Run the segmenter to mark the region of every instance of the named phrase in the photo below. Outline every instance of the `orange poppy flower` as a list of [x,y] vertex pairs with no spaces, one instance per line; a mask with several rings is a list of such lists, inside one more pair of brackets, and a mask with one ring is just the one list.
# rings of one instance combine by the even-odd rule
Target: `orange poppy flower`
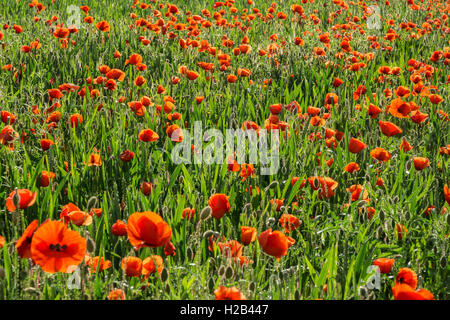
[[123,236],[127,235],[127,224],[124,222],[120,220],[118,220],[112,225],[111,230],[112,234],[113,234],[116,236]]
[[120,82],[124,80],[126,73],[119,69],[111,69],[111,70],[107,72],[105,76],[109,79],[117,80]]
[[278,261],[283,256],[287,255],[288,247],[289,247],[287,237],[281,232],[277,230],[272,232],[272,229],[270,228],[260,234],[258,238],[258,241],[264,252],[269,255],[274,256]]
[[6,208],[7,208],[9,212],[14,212],[17,208],[17,204],[19,209],[23,209],[27,208],[31,206],[35,203],[37,195],[37,192],[33,192],[27,189],[17,189],[10,193],[7,199],[6,200]]
[[99,273],[100,272],[109,268],[112,267],[112,262],[109,260],[107,260],[102,257],[97,256],[92,258],[88,255],[86,255],[85,262],[91,272],[96,273],[98,268]]
[[108,22],[104,21],[101,21],[97,23],[96,26],[97,29],[103,32],[107,32],[110,31],[110,26]]
[[144,195],[149,196],[151,193],[153,187],[151,182],[142,182],[141,186],[140,184],[140,189]]
[[157,133],[150,129],[145,129],[141,131],[140,130],[139,137],[138,135],[140,141],[147,142],[153,142],[159,139],[159,137]]
[[449,189],[448,185],[444,185],[443,189],[444,195],[444,197],[447,203],[450,205],[450,187]]
[[402,140],[402,144],[401,142],[400,148],[403,152],[407,152],[413,149],[413,148],[409,142],[407,140],[403,139]]
[[415,169],[419,171],[424,169],[429,166],[430,162],[428,158],[422,157],[414,157],[413,160],[414,165]]
[[[359,200],[360,198],[361,197],[361,199],[366,201],[370,200],[368,198],[369,193],[365,187],[359,184],[355,184],[346,189],[347,191],[351,193],[351,202]],[[363,196],[361,196],[361,192],[363,192],[362,195]],[[364,193],[363,191],[364,189]]]
[[404,267],[406,268],[400,268],[396,277],[395,284],[397,285],[401,284],[405,284],[409,286],[414,289],[416,289],[418,280],[417,279],[417,275],[412,269]]
[[145,78],[141,76],[138,76],[134,81],[134,85],[140,87],[146,83],[147,82]]
[[283,214],[280,218],[279,220],[280,226],[284,228],[284,232],[286,233],[290,233],[292,231],[296,229],[300,226],[300,220],[296,217],[294,215],[288,214]]
[[360,152],[367,147],[367,144],[366,144],[359,140],[354,138],[351,138],[349,142],[349,150],[351,153],[355,153],[355,154]]
[[2,122],[7,125],[12,125],[16,121],[17,117],[11,113],[3,110],[2,112],[1,110],[1,115],[0,117]]
[[251,71],[248,69],[242,68],[244,69],[238,68],[236,72],[237,74],[237,76],[242,77],[249,77],[251,75]]
[[19,256],[24,259],[30,258],[32,257],[31,252],[31,244],[34,233],[36,230],[38,226],[38,220],[33,220],[28,226],[25,230],[21,237],[17,240],[16,244],[16,248]]
[[219,219],[223,217],[225,213],[229,212],[231,207],[228,199],[229,197],[224,194],[213,194],[209,199],[208,204],[211,208],[212,209],[212,213],[211,214],[214,218]]
[[375,159],[379,161],[385,162],[389,160],[391,158],[391,154],[386,150],[382,148],[374,148],[370,153],[371,156]]
[[242,246],[238,241],[234,240],[229,240],[231,241],[223,242],[218,242],[217,244],[221,252],[221,254],[225,255],[227,257],[237,257],[242,256],[242,252],[243,250]]
[[354,162],[351,162],[347,164],[344,168],[345,171],[349,173],[353,173],[360,170],[360,168],[358,164]]
[[126,300],[126,295],[124,291],[120,289],[115,289],[111,291],[108,296],[108,300]]
[[389,137],[394,136],[403,132],[402,129],[397,126],[391,122],[387,121],[379,121],[379,125],[382,133],[386,136]]
[[176,249],[172,242],[170,241],[169,241],[165,244],[164,249],[164,254],[167,256],[175,256],[176,254]]
[[188,208],[184,208],[186,209],[183,209],[182,214],[182,219],[188,218],[186,219],[192,220],[194,217],[195,213],[195,209]]
[[149,257],[148,257],[143,260],[142,267],[142,276],[143,274],[145,279],[146,279],[153,273],[158,272],[160,275],[164,267],[163,264],[163,260],[161,256],[157,255],[153,255]]
[[141,259],[137,257],[131,256],[122,259],[121,265],[121,269],[125,272],[127,276],[132,277],[140,277],[142,273],[142,269],[143,263]]
[[392,290],[394,297],[395,300],[434,300],[434,297],[432,293],[425,289],[415,290],[413,288],[406,284],[398,284],[393,287]]
[[378,266],[380,270],[380,273],[386,274],[391,272],[392,267],[395,261],[394,259],[386,258],[379,258],[375,260],[374,260],[372,264]]
[[392,100],[391,104],[389,105],[387,109],[389,112],[391,114],[395,117],[400,118],[407,118],[412,109],[410,103],[404,101],[399,98],[395,98],[397,99]]
[[59,272],[70,273],[74,271],[74,267],[78,266],[84,259],[86,252],[86,240],[78,232],[68,229],[63,222],[47,220],[34,233],[31,244],[31,252],[33,261],[40,266],[45,272],[52,273]]
[[396,224],[396,231],[398,239],[401,239],[407,234],[408,230],[405,226],[400,224]]
[[243,245],[248,245],[256,240],[257,232],[256,228],[244,226],[242,226],[241,229],[241,241]]
[[311,177],[308,177],[308,181],[310,185],[313,190],[320,190],[319,197],[319,199],[327,198],[331,198],[335,194],[334,191],[338,186],[338,182],[334,181],[332,178],[328,177],[320,177],[315,176]]
[[440,95],[436,94],[432,94],[428,96],[429,99],[432,104],[438,104],[444,100]]
[[198,78],[199,74],[197,72],[190,70],[188,72],[187,70],[186,77],[190,80],[194,80]]
[[52,181],[55,177],[55,175],[53,172],[49,172],[44,170],[44,171],[41,172],[40,185],[42,187],[46,187],[49,185],[50,181],[51,179]]
[[145,212],[136,212],[129,216],[127,227],[128,238],[131,244],[138,249],[142,247],[159,247],[163,246],[171,239],[172,231],[168,224],[157,214],[153,212],[147,211]]
[[48,139],[42,139],[40,143],[41,145],[42,150],[45,151],[49,150],[51,146],[55,144],[52,140]]
[[132,160],[134,158],[135,154],[135,153],[129,150],[126,150],[120,154],[120,159],[124,162],[128,162]]
[[217,301],[218,300],[246,300],[245,296],[240,291],[237,287],[232,287],[228,288],[224,286],[219,286],[214,292]]
[[102,165],[101,155],[94,153],[90,155],[89,160],[87,166],[97,166],[97,167]]
[[237,76],[230,74],[231,75],[227,75],[227,82],[232,83],[236,82],[237,80]]
[[6,242],[4,237],[2,236],[0,236],[0,249],[3,248]]
[[87,226],[91,225],[93,220],[91,215],[83,211],[79,210],[73,210],[75,211],[71,211],[67,214],[67,218],[69,218],[72,223],[79,227],[82,226]]

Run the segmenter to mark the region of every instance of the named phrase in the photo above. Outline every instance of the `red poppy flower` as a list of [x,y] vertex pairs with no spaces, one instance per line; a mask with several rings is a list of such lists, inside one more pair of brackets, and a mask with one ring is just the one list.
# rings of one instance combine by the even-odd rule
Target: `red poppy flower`
[[33,261],[40,266],[46,272],[52,273],[59,272],[71,273],[84,259],[86,252],[86,239],[80,236],[78,232],[68,229],[63,222],[47,220],[36,231],[33,236],[31,246],[31,252]]

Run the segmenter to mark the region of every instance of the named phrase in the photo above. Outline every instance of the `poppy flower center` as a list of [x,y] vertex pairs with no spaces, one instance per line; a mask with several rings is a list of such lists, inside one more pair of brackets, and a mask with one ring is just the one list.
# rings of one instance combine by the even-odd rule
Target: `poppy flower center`
[[62,245],[62,246],[59,244],[50,244],[49,248],[51,249],[49,250],[53,250],[59,252],[63,251],[67,249],[67,245]]

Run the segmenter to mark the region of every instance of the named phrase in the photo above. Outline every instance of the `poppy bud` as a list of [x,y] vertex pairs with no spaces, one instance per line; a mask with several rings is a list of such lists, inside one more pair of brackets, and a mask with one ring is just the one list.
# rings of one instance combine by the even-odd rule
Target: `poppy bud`
[[275,218],[271,217],[269,218],[268,218],[266,222],[266,226],[269,227],[275,223]]
[[225,276],[227,279],[231,279],[234,275],[234,272],[232,267],[230,266],[228,266],[225,271]]
[[250,282],[249,286],[249,290],[252,292],[254,292],[256,288],[256,286],[255,282]]
[[206,220],[211,214],[212,210],[210,206],[205,207],[201,212],[200,215],[200,219],[202,220]]
[[164,268],[161,273],[161,281],[163,282],[167,281],[169,274],[166,268]]
[[222,265],[219,269],[218,272],[218,274],[221,278],[225,273],[225,266]]
[[211,291],[213,291],[216,285],[215,286],[215,282],[213,278],[214,277],[210,277],[210,280],[208,282],[208,289]]
[[194,253],[193,251],[189,246],[186,250],[186,255],[189,260],[192,260],[194,257]]
[[209,238],[213,236],[214,232],[212,230],[208,230],[203,233],[203,238],[209,239]]
[[87,241],[86,248],[88,252],[93,253],[95,252],[96,245],[93,239],[89,237],[88,236]]

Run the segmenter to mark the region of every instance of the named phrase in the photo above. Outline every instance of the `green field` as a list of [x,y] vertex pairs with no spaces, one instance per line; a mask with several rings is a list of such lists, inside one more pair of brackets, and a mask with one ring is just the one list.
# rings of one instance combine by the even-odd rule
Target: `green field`
[[[448,1],[357,1],[283,0],[272,3],[259,0],[232,1],[160,2],[51,0],[34,1],[0,0],[0,299],[100,300],[117,297],[128,299],[202,300],[239,298],[269,300],[338,300],[449,299],[450,289],[449,245],[450,216],[450,26]],[[269,158],[279,154],[271,175],[263,172],[265,166],[259,153],[255,163],[250,161],[251,141],[238,142],[248,157],[229,165],[224,138],[228,129],[279,138],[279,145],[269,144]],[[177,162],[172,158],[182,145],[191,161]],[[221,157],[219,163],[208,163],[208,152]],[[208,135],[194,139],[196,124]],[[179,140],[171,133],[185,130]],[[242,227],[251,227],[249,235],[242,232]],[[372,266],[379,263],[381,274]]]

